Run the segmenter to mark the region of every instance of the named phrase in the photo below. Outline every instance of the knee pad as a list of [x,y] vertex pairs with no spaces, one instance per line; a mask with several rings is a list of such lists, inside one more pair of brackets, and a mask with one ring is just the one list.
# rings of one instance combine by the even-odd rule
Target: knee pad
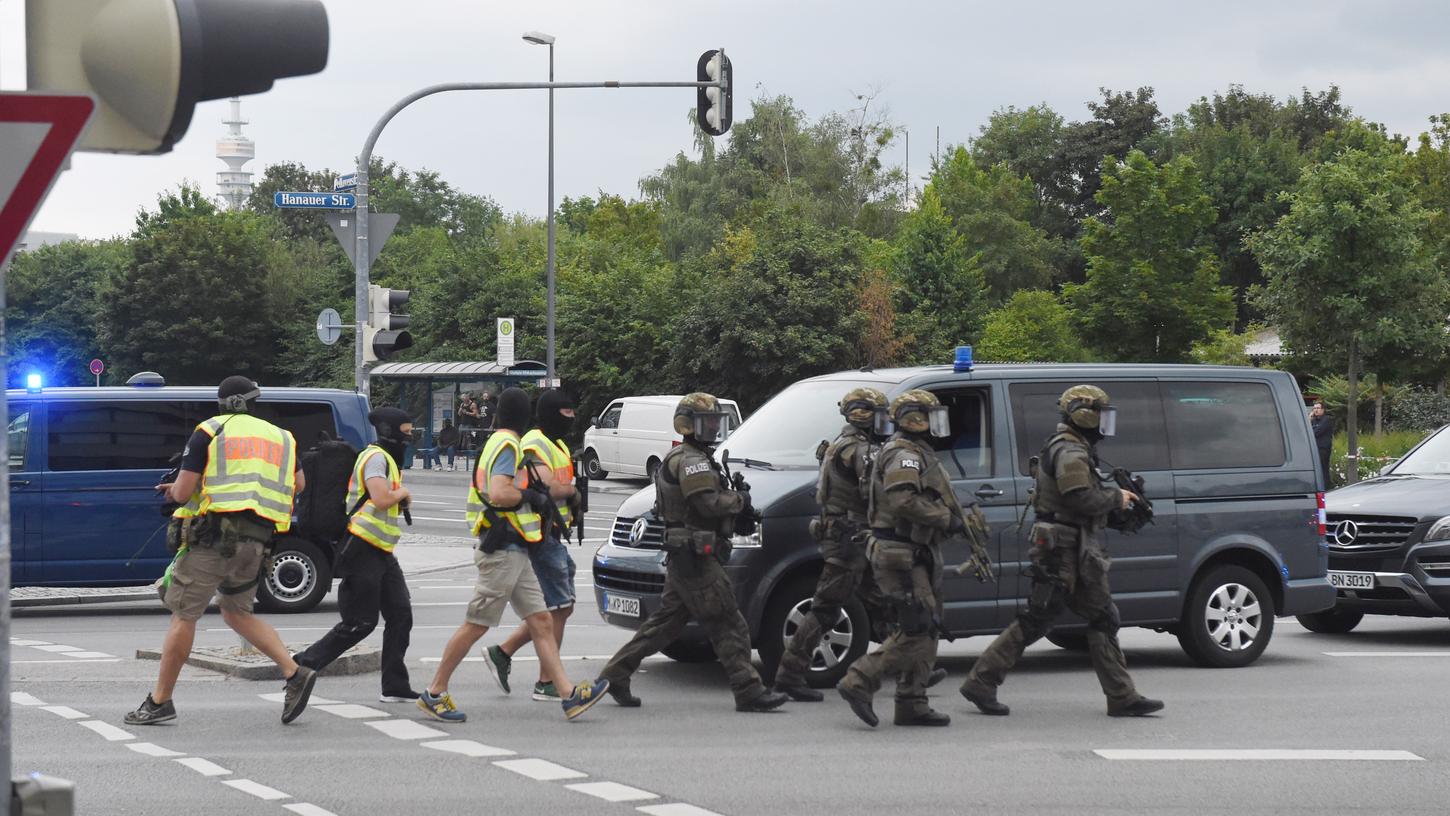
[[1116,635],[1121,625],[1121,618],[1116,604],[1110,602],[1105,610],[1096,615],[1088,622],[1089,628],[1102,633],[1110,637]]
[[913,636],[925,634],[930,630],[932,621],[931,611],[918,599],[910,592],[906,593],[889,595],[888,600],[895,613],[897,624],[904,634]]

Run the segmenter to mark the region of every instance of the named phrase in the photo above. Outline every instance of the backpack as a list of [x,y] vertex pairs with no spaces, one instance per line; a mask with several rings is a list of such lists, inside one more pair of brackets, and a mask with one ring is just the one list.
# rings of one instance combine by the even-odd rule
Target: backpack
[[296,528],[300,534],[315,541],[338,542],[346,535],[348,521],[347,492],[359,451],[344,441],[325,436],[299,458],[306,488],[297,496],[295,504]]

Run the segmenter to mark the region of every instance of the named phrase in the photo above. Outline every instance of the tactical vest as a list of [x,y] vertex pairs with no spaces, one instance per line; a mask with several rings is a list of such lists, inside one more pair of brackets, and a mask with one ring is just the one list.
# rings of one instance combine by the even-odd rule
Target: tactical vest
[[[551,439],[538,428],[531,430],[522,437],[521,444],[523,452],[526,456],[532,456],[542,462],[552,470],[555,480],[560,484],[573,484],[575,477],[571,453],[564,441]],[[569,502],[557,505],[562,525],[566,530],[572,525],[573,517]]]
[[[825,515],[844,515],[864,523],[868,510],[868,498],[862,488],[862,471],[866,470],[875,454],[869,434],[849,424],[825,451],[819,473],[816,498]],[[845,465],[848,458],[853,467]]]
[[[369,497],[349,519],[348,532],[386,552],[392,552],[402,534],[398,521],[401,515],[401,502],[384,509],[378,508]],[[367,490],[364,477],[364,469],[369,459],[376,455],[383,455],[387,465],[387,478],[390,488],[395,491],[402,487],[400,472],[396,463],[380,446],[369,445],[358,457],[348,489],[347,504],[349,508],[357,505]]]
[[[477,486],[479,478],[490,479],[493,467],[499,455],[507,449],[513,450],[519,469],[523,471],[520,441],[516,433],[507,429],[497,429],[489,438],[478,459],[466,505],[466,518],[475,536],[493,526],[488,516],[492,514],[503,520],[526,542],[532,544],[542,541],[542,527],[540,515],[527,505],[521,504],[513,509],[499,508],[488,502]],[[523,487],[528,487],[526,470],[522,475]]]
[[291,434],[261,419],[245,414],[229,414],[211,418],[196,427],[212,437],[208,446],[208,459],[198,492],[172,514],[176,518],[184,518],[213,513],[251,511],[264,520],[272,522],[279,533],[290,529],[296,481],[295,470],[296,457],[295,442]]
[[870,482],[869,523],[874,535],[889,530],[896,539],[929,546],[940,537],[941,531],[926,525],[918,525],[908,518],[896,515],[884,499],[886,491],[885,475],[891,463],[902,454],[914,456],[921,462],[920,481],[923,492],[932,491],[955,507],[957,503],[950,479],[931,447],[898,435],[886,443],[877,455]]
[[1082,527],[1092,526],[1095,521],[1102,522],[1074,512],[1063,500],[1057,481],[1057,458],[1067,446],[1086,446],[1094,466],[1096,465],[1096,456],[1091,447],[1073,433],[1061,431],[1050,437],[1039,456],[1039,463],[1036,475],[1033,503],[1034,514],[1040,520]]
[[729,519],[706,518],[691,507],[684,493],[682,482],[682,472],[685,467],[707,466],[719,482],[723,480],[719,466],[711,456],[687,444],[681,444],[671,449],[662,460],[655,479],[656,495],[660,515],[667,527],[682,526],[691,531],[708,531],[728,537],[722,528],[722,524],[728,524]]

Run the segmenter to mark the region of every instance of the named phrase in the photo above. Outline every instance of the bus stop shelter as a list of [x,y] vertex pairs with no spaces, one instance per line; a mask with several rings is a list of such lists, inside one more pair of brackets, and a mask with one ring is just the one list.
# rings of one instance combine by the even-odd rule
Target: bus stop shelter
[[370,378],[400,382],[406,385],[421,386],[425,395],[422,406],[412,405],[405,399],[404,409],[412,413],[421,407],[424,418],[420,442],[416,447],[420,450],[434,448],[435,392],[440,385],[452,384],[454,388],[453,401],[456,405],[464,384],[493,383],[501,388],[527,384],[536,384],[547,376],[544,362],[529,360],[520,360],[511,366],[502,366],[495,362],[395,362],[376,365],[369,373]]

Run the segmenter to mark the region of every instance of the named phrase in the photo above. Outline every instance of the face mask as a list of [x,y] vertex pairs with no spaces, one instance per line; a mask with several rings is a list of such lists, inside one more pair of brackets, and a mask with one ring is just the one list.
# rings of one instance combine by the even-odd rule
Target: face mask
[[701,412],[697,411],[694,415],[694,437],[699,444],[706,445],[716,445],[722,442],[728,437],[730,416],[723,412]]
[[1117,409],[1110,406],[1099,410],[1099,422],[1098,431],[1103,438],[1115,436],[1116,430]]

